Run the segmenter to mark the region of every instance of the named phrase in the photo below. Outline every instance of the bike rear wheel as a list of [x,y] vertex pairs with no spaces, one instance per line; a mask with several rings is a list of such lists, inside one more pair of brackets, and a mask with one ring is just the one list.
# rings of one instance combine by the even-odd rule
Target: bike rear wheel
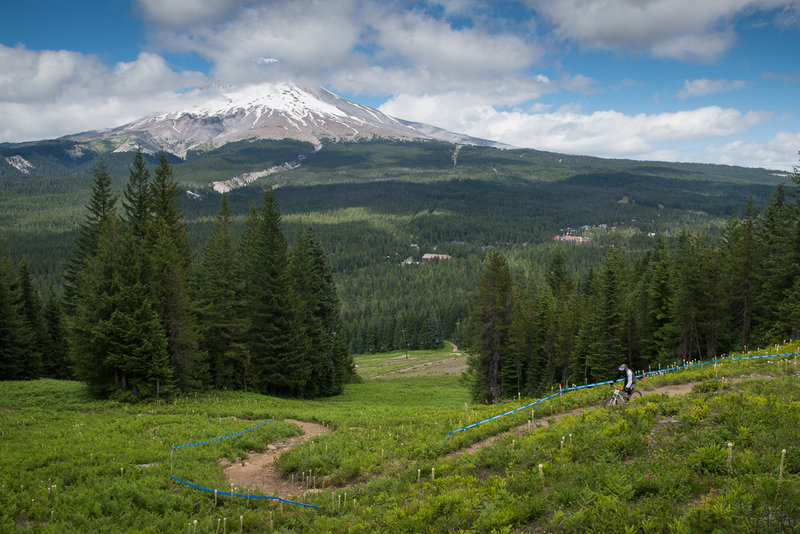
[[637,390],[631,394],[631,395],[628,400],[629,402],[637,398],[641,398],[643,396],[642,395],[641,391]]

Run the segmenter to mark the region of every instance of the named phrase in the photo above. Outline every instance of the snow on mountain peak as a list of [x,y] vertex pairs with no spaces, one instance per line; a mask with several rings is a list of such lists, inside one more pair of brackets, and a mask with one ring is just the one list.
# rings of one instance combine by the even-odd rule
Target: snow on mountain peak
[[322,88],[308,89],[287,83],[263,83],[256,85],[235,88],[212,85],[200,91],[198,103],[180,110],[153,115],[114,129],[101,132],[89,132],[72,137],[80,139],[104,138],[114,140],[117,151],[130,151],[139,146],[148,151],[167,150],[183,158],[191,150],[216,148],[230,142],[251,139],[280,139],[289,138],[309,142],[319,149],[323,139],[342,140],[368,139],[377,137],[397,139],[437,139],[465,144],[498,145],[425,125],[398,120],[372,108],[345,100]]
[[208,116],[229,114],[239,109],[246,110],[257,108],[263,108],[286,113],[296,118],[301,119],[312,113],[342,117],[346,117],[346,113],[334,106],[319,99],[309,91],[287,83],[263,83],[242,88],[220,89],[218,95],[182,112]]

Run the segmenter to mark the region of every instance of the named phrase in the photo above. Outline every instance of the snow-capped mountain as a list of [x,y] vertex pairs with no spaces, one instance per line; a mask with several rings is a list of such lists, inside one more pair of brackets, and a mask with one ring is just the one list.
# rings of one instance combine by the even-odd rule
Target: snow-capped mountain
[[486,146],[508,147],[500,144],[450,132],[433,126],[399,120],[372,108],[345,100],[324,89],[308,89],[285,83],[281,84],[264,84],[243,89],[226,89],[215,87],[206,89],[207,98],[189,109],[156,114],[110,130],[87,132],[69,137],[76,140],[108,139],[116,146],[116,151],[129,151],[140,145],[146,149],[158,150],[163,149],[182,157],[191,149],[213,149],[229,142],[250,139],[277,139],[290,138],[310,142],[319,148],[323,139],[348,140],[377,138],[409,139],[436,139],[456,143]]

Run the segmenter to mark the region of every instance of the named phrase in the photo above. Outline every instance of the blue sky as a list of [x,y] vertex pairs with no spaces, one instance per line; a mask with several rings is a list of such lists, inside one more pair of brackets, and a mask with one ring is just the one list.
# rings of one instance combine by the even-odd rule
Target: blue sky
[[800,0],[528,0],[497,2],[478,0],[399,1],[383,0],[126,0],[69,2],[50,0],[0,1],[0,142],[42,139],[123,124],[147,114],[181,108],[202,87],[213,83],[238,86],[274,81],[321,85],[344,97],[377,108],[392,115],[522,147],[606,157],[723,163],[788,170],[798,163],[800,139]]

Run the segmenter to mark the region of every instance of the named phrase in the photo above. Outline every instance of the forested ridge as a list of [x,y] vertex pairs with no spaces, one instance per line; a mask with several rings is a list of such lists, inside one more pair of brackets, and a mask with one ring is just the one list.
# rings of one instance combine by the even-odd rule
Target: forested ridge
[[[515,373],[508,374],[502,395],[535,391],[557,382],[578,382],[607,372],[604,364],[588,361],[587,355],[622,350],[634,367],[717,353],[746,344],[757,344],[786,333],[788,327],[770,315],[752,315],[746,335],[732,334],[733,319],[715,316],[677,325],[677,305],[672,299],[658,328],[644,319],[657,255],[663,256],[665,287],[674,292],[697,281],[679,279],[686,258],[697,262],[700,279],[731,277],[729,244],[734,228],[750,214],[764,250],[764,224],[778,199],[796,212],[792,190],[775,186],[790,178],[766,170],[707,165],[609,160],[525,150],[502,150],[428,142],[326,143],[318,153],[307,142],[234,142],[214,151],[192,154],[185,161],[166,155],[137,155],[142,170],[169,169],[168,201],[150,209],[172,238],[143,237],[146,254],[118,236],[102,246],[133,266],[139,257],[159,258],[127,277],[126,285],[135,288],[150,276],[173,281],[149,295],[134,289],[126,302],[137,324],[148,324],[167,339],[168,369],[144,380],[153,386],[134,388],[143,395],[202,387],[253,388],[284,395],[325,395],[336,391],[340,384],[315,390],[290,379],[269,385],[256,375],[247,356],[260,342],[251,326],[258,312],[263,323],[306,320],[312,329],[320,325],[310,300],[300,303],[292,318],[272,318],[246,298],[273,293],[247,267],[245,250],[256,246],[255,229],[284,237],[262,248],[288,250],[280,271],[294,278],[295,292],[316,285],[301,279],[309,264],[292,256],[302,252],[325,260],[317,279],[325,278],[328,312],[340,314],[318,334],[274,341],[305,353],[315,350],[368,352],[438,346],[443,339],[475,342],[474,308],[488,255],[505,258],[512,274]],[[26,276],[42,310],[48,302],[53,314],[70,293],[76,254],[80,255],[88,210],[97,191],[97,157],[103,147],[76,147],[65,140],[42,145],[1,145],[2,155],[24,154],[36,167],[28,174],[15,171],[3,157],[0,163],[4,272],[17,302]],[[117,219],[131,225],[131,154],[103,155],[109,197],[120,197]],[[210,189],[210,182],[294,160],[304,155],[301,167],[269,176],[222,196]],[[615,313],[621,308],[623,333],[596,337],[608,322],[590,313]],[[214,288],[207,271],[237,268],[229,289]],[[213,290],[246,296],[229,304],[231,309],[255,315],[236,321]],[[309,365],[332,372],[328,356],[316,353],[294,371],[308,374]],[[553,242],[553,235],[572,233],[592,238],[586,246]],[[623,293],[625,303],[603,302],[600,297],[603,282]],[[543,281],[553,261],[561,265],[563,281],[556,287]],[[730,310],[729,301],[704,299],[702,305]],[[422,262],[424,253],[447,254],[451,259]],[[267,231],[269,214],[253,208],[254,204],[278,214]],[[239,265],[225,266],[221,258],[236,258]],[[54,354],[64,362],[66,342]],[[272,365],[264,347],[263,370]],[[229,248],[227,253],[207,249],[212,246]],[[785,279],[773,295],[786,291]],[[227,339],[224,349],[214,344]]]
[[793,188],[777,186],[769,204],[759,212],[751,199],[742,217],[728,217],[720,239],[712,239],[707,232],[684,230],[671,241],[659,236],[650,249],[632,250],[613,238],[597,268],[577,274],[566,267],[564,247],[553,247],[546,261],[512,262],[497,249],[489,252],[468,326],[467,345],[470,355],[468,380],[474,401],[491,402],[520,395],[536,397],[558,385],[588,384],[615,378],[617,366],[624,363],[640,372],[684,364],[692,360],[710,360],[730,351],[743,351],[798,338],[800,327],[800,178],[795,172]]

